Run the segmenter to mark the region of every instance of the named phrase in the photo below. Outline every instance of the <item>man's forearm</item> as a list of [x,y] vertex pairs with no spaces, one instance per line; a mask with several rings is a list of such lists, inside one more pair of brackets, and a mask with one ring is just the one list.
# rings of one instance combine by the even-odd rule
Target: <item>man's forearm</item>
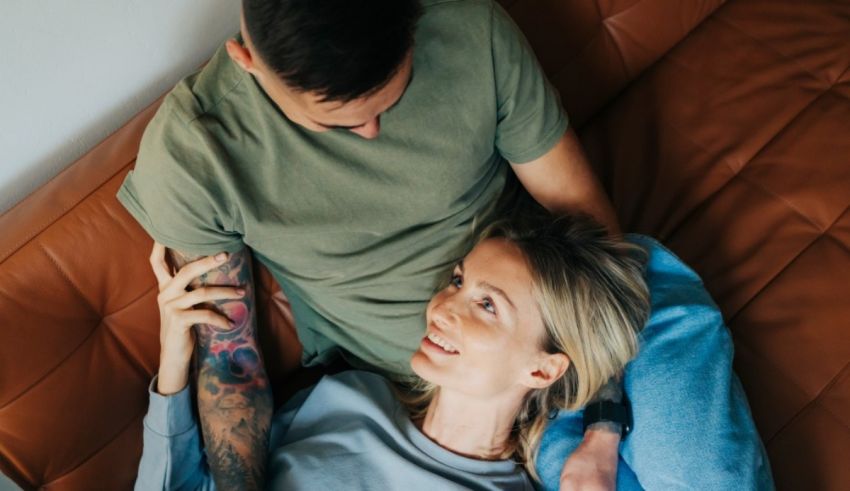
[[619,236],[621,232],[615,210],[602,185],[593,170],[573,130],[568,130],[554,147],[543,156],[531,162],[511,166],[525,188],[535,200],[554,214],[574,213],[579,212],[590,215],[606,227],[611,234]]
[[[237,285],[246,290],[242,300],[218,302],[212,307],[227,316],[233,323],[233,328],[227,331],[208,325],[196,325],[198,385],[198,403],[201,426],[207,452],[210,470],[218,489],[261,489],[264,484],[268,437],[272,411],[272,396],[257,340],[254,289],[249,252],[245,250],[230,255],[227,262],[218,269],[206,273],[192,286],[211,285]],[[172,258],[178,267],[194,259],[172,251]]]

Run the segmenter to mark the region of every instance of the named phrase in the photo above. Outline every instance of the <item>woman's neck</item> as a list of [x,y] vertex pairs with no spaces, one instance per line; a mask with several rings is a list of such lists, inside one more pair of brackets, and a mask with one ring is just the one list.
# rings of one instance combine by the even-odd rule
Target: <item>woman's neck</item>
[[500,400],[484,400],[470,397],[466,395],[441,389],[437,391],[429,406],[424,419],[415,422],[425,435],[441,446],[455,453],[477,459],[495,460],[503,458],[518,411],[522,402],[522,396],[507,397]]

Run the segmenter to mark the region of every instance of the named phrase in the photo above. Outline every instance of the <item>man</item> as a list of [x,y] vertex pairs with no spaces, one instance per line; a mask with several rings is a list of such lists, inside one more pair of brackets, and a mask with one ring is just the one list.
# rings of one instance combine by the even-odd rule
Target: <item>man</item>
[[[422,333],[424,306],[442,275],[464,253],[475,226],[490,219],[509,172],[513,172],[531,196],[551,211],[588,212],[618,234],[615,214],[587,162],[559,102],[521,34],[502,9],[490,0],[289,0],[243,0],[241,38],[229,40],[202,71],[181,82],[166,99],[145,133],[136,167],[119,192],[121,202],[157,241],[167,246],[177,267],[202,255],[229,253],[220,267],[193,285],[242,285],[245,298],[216,306],[234,322],[231,331],[200,324],[197,331],[199,369],[198,402],[211,473],[220,489],[261,488],[272,399],[258,348],[249,250],[268,267],[289,298],[307,364],[326,363],[341,354],[350,364],[375,368],[390,376],[403,377]],[[564,466],[563,486],[614,487],[620,424],[602,422],[590,426],[584,442]],[[612,399],[618,399],[617,384],[611,384]]]

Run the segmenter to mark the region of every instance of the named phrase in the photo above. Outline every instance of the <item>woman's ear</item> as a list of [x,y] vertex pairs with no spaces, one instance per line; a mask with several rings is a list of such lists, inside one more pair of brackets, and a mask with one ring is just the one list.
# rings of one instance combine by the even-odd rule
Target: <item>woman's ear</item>
[[544,353],[538,361],[537,365],[529,375],[527,385],[532,388],[539,389],[545,388],[561,378],[569,367],[571,362],[567,355],[560,353]]
[[231,59],[245,71],[253,74],[255,71],[255,67],[252,55],[247,47],[239,42],[235,39],[230,39],[226,41],[225,46],[227,52]]

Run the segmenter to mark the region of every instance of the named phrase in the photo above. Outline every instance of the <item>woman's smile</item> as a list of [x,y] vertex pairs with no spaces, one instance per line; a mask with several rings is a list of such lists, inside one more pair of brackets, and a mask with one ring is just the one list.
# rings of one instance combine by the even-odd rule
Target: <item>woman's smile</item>
[[431,331],[423,338],[422,345],[432,350],[437,350],[443,354],[454,355],[460,355],[459,351],[453,345],[433,331]]

